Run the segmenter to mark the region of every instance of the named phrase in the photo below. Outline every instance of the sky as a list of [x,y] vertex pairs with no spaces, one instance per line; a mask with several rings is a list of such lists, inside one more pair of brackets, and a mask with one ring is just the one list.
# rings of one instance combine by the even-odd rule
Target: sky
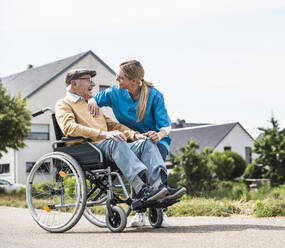
[[273,116],[278,120],[281,128],[285,128],[285,69],[285,0],[279,0],[166,0],[146,0],[142,1],[126,0],[97,1],[91,0],[0,0],[0,78],[25,70],[28,64],[38,66],[91,50],[116,72],[120,63],[129,59],[138,59],[145,68],[145,80],[152,82],[163,94],[171,120],[183,119],[188,122],[203,123],[218,123],[239,122],[255,138],[260,132],[257,127],[270,127],[269,119]]

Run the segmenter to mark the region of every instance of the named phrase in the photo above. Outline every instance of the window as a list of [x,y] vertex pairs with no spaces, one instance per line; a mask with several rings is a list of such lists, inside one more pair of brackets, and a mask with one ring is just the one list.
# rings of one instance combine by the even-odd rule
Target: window
[[[49,173],[49,171],[50,163],[48,162],[44,163],[43,163],[37,171],[38,172],[45,173]],[[32,169],[33,165],[34,167],[35,162],[26,162],[26,172],[29,173]]]
[[245,147],[245,159],[248,164],[252,163],[252,154],[251,147]]
[[30,140],[49,140],[49,125],[47,124],[32,124],[31,126],[31,130],[30,134],[28,138]]
[[103,85],[99,85],[99,92],[103,91],[110,87],[111,86]]
[[224,149],[224,151],[231,151],[231,147],[229,146],[225,146]]
[[2,174],[9,173],[10,172],[10,168],[9,164],[0,164],[0,174]]

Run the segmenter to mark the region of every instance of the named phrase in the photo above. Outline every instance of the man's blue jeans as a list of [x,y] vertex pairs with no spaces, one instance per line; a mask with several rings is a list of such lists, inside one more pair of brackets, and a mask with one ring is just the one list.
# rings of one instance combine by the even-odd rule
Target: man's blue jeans
[[150,139],[143,140],[143,139],[130,143],[124,141],[120,141],[116,142],[110,139],[97,144],[96,145],[102,152],[107,160],[115,162],[117,166],[121,171],[128,181],[129,183],[133,182],[135,176],[144,171],[146,172],[147,178],[150,185],[152,185],[158,178],[160,175],[162,169],[167,175],[167,170],[164,162],[161,156],[156,144],[152,143]]

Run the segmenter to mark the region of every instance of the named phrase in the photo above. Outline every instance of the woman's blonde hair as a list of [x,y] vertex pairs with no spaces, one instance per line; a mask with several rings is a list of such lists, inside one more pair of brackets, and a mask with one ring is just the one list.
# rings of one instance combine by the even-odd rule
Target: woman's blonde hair
[[149,97],[150,87],[154,87],[155,86],[151,83],[144,80],[144,70],[140,62],[136,60],[129,60],[131,61],[126,61],[120,64],[120,68],[125,74],[128,78],[130,80],[137,79],[139,84],[141,85],[140,98],[137,108],[137,122],[140,122],[143,118],[146,112],[148,99]]

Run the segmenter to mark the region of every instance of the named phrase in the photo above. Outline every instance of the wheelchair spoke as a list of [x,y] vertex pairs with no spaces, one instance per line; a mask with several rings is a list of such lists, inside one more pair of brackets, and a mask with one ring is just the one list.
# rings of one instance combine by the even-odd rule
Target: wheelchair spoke
[[[72,165],[66,159],[55,156],[50,157],[46,156],[35,165],[30,174],[28,180],[27,198],[29,207],[34,218],[40,226],[50,231],[59,231],[69,229],[71,225],[78,221],[83,212],[86,199],[86,190],[84,175],[81,170],[81,176],[76,175],[81,168],[74,169]],[[85,200],[81,198],[84,190]]]

